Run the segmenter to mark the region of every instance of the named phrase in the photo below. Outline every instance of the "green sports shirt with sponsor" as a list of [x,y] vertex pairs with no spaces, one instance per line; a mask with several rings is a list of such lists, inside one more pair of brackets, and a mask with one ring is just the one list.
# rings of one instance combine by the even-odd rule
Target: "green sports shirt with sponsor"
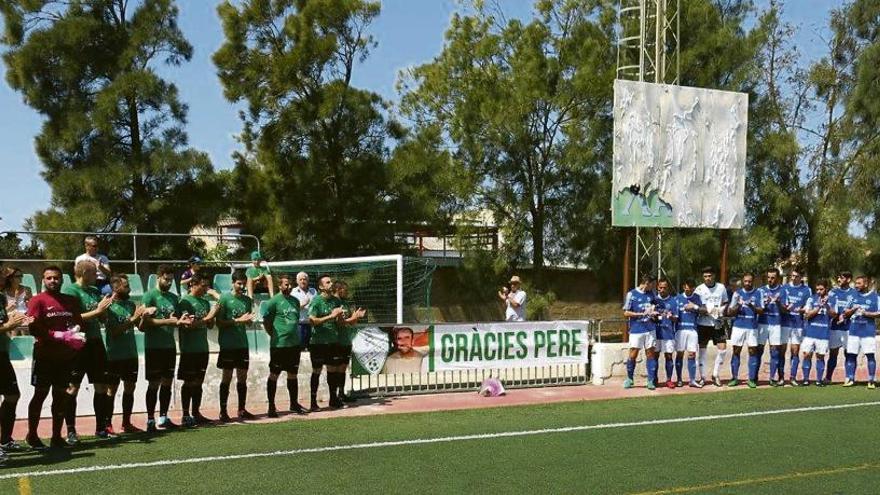
[[[221,296],[219,303],[220,307],[218,318],[224,320],[233,320],[240,317],[253,310],[253,302],[251,298],[243,294],[237,296],[232,293],[226,293]],[[249,348],[246,329],[248,324],[242,323],[236,323],[231,326],[219,328],[218,342],[221,350],[228,349],[245,349]]]
[[[319,325],[313,326],[312,333],[311,343],[316,344],[334,344],[339,343],[339,337],[338,326],[336,320],[331,319]],[[312,301],[309,312],[310,317],[323,318],[330,314],[335,308],[339,306],[339,300],[332,296],[326,298],[322,295],[318,295]]]
[[270,338],[270,344],[271,348],[280,348],[301,346],[299,330],[300,300],[291,295],[287,296],[280,292],[265,303],[263,307],[263,322],[272,321],[274,331]]
[[108,328],[105,334],[105,343],[108,360],[115,361],[137,359],[138,357],[135,333],[135,327],[127,328],[122,334],[114,335],[110,332],[110,327],[116,326],[128,323],[134,313],[136,308],[135,303],[130,300],[116,300],[109,308],[107,316],[108,324]]
[[[178,296],[169,291],[164,292],[157,289],[152,289],[143,296],[142,301],[144,306],[157,308],[156,312],[152,317],[156,319],[165,319],[170,318],[172,314],[180,315],[178,306],[179,302]],[[143,329],[145,334],[144,345],[146,349],[176,349],[175,335],[176,325],[165,325],[163,326],[150,326]]]
[[[61,289],[61,293],[75,297],[80,303],[82,313],[93,311],[98,305],[102,298],[100,290],[93,286],[82,287],[75,283],[66,285]],[[101,339],[101,323],[99,317],[84,321],[84,331],[88,340],[97,339]]]
[[[7,300],[5,294],[0,293],[0,325],[5,324],[9,319],[7,311],[6,312]],[[9,332],[2,332],[0,335],[0,354],[8,354],[11,340],[9,336]]]
[[[209,352],[209,347],[206,326],[193,326],[191,327],[179,327],[178,331],[179,335],[181,353],[205,353]],[[206,299],[188,294],[182,297],[179,304],[181,314],[185,313],[194,316],[195,320],[202,319],[207,316],[211,309],[210,302]]]
[[[338,324],[339,343],[345,346],[351,346],[354,332],[354,327],[344,324]],[[344,319],[348,319],[357,308],[352,305],[351,301],[345,299],[337,298],[338,304],[344,310],[343,317]]]

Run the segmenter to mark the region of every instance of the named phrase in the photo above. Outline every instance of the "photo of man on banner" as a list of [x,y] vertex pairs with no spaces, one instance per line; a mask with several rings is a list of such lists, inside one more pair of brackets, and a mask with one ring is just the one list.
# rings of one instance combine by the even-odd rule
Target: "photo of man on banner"
[[392,349],[387,358],[382,373],[386,374],[405,373],[419,373],[423,371],[423,360],[429,350],[429,339],[427,328],[421,329],[417,332],[410,327],[394,327],[392,334]]

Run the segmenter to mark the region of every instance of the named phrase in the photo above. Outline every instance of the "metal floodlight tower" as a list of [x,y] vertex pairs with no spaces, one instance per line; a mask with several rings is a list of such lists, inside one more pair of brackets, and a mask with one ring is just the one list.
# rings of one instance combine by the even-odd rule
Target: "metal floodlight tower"
[[[663,84],[679,85],[680,49],[680,19],[681,15],[680,0],[618,0],[618,22],[616,78]],[[640,228],[635,227],[634,286],[639,284],[639,266],[641,261],[656,258],[658,278],[664,275],[662,248],[662,228],[656,228],[654,237],[643,235]],[[628,232],[624,257],[623,290],[626,293],[630,259],[631,234]]]

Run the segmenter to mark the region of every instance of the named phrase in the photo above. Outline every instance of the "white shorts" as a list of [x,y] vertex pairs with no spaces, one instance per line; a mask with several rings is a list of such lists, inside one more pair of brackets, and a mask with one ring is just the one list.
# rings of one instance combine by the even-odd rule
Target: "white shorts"
[[664,353],[671,353],[675,352],[675,340],[669,339],[657,339],[655,343],[656,348],[657,352]]
[[800,345],[804,339],[803,334],[803,327],[787,327],[789,334],[789,344],[794,345]]
[[634,348],[647,350],[656,346],[656,339],[654,330],[649,332],[639,333],[634,334],[630,332],[629,337],[629,346],[632,350]]
[[804,353],[815,353],[823,356],[827,354],[829,345],[829,340],[825,339],[819,339],[811,337],[804,337],[804,338],[800,345],[800,351]]
[[829,349],[837,349],[845,346],[847,340],[848,332],[839,330],[830,330]]
[[768,339],[768,325],[758,325],[758,328],[750,331],[748,335],[747,342],[748,347],[763,347],[767,343]]
[[733,327],[731,333],[730,339],[728,341],[728,345],[736,347],[742,347],[746,346],[749,334],[753,331],[751,330],[737,327]]
[[698,348],[698,333],[694,330],[679,330],[675,336],[675,347],[677,352],[697,352]]
[[784,345],[789,343],[789,328],[776,325],[766,324],[768,325],[759,325],[759,327],[764,327],[765,335],[767,335],[770,345]]
[[869,354],[876,353],[876,338],[872,336],[870,337],[860,337],[851,335],[847,337],[846,352],[850,354],[860,354],[858,353]]

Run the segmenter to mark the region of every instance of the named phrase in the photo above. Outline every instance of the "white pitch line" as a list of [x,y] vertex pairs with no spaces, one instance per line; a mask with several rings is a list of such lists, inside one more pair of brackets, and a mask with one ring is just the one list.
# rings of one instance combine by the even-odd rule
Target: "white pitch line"
[[366,443],[263,452],[153,461],[108,465],[101,465],[64,469],[22,472],[13,472],[0,475],[0,480],[24,477],[39,477],[165,466],[270,457],[367,449],[388,447],[446,443],[464,441],[528,436],[572,432],[694,422],[784,414],[847,409],[863,407],[880,406],[880,400],[871,402],[805,407],[760,411],[639,421],[515,431],[418,439]]

